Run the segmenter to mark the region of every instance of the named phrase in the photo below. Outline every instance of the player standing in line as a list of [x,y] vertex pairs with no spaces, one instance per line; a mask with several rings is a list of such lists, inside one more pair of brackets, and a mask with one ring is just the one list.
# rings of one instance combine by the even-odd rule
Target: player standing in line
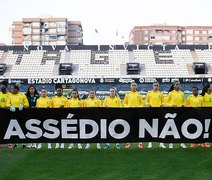
[[[12,85],[11,90],[11,94],[7,100],[6,105],[6,107],[10,108],[10,109],[11,112],[15,112],[17,107],[19,110],[20,111],[24,109],[22,108],[29,108],[29,103],[27,98],[25,94],[19,92],[19,86],[17,85]],[[15,148],[17,147],[17,144],[16,144],[12,147]],[[25,147],[24,144],[23,147]]]
[[[203,99],[203,107],[212,107],[212,92],[211,94],[212,90],[212,85],[210,84],[206,84],[203,88],[201,95],[202,95]],[[211,147],[210,146],[210,145],[207,141],[205,144],[206,149],[207,148]]]
[[[185,106],[188,107],[202,107],[203,103],[203,98],[202,96],[198,94],[198,88],[196,87],[192,87],[192,95],[189,96],[186,101]],[[193,143],[192,142],[190,147],[193,148],[194,148],[195,144]],[[204,147],[204,144],[198,144],[199,147]]]
[[[83,107],[83,103],[79,96],[78,90],[77,89],[73,89],[70,94],[71,95],[71,99],[68,100],[65,106],[67,108],[76,108]],[[74,146],[73,142],[72,144],[71,142],[68,148],[68,149],[72,149]],[[78,145],[78,149],[82,149],[82,146],[79,142]]]
[[[68,100],[67,98],[63,96],[63,91],[62,86],[59,86],[59,84],[56,88],[56,95],[52,97],[51,101],[52,107],[53,108],[64,108]],[[62,150],[64,147],[64,143],[56,143],[55,149],[61,148]]]
[[[25,94],[28,100],[29,104],[29,108],[35,108],[37,99],[39,98],[39,95],[37,90],[34,85],[30,85],[27,90],[26,94]],[[36,148],[36,143],[29,143],[27,146],[27,148]]]
[[[176,107],[174,108],[179,107],[183,107],[184,105],[184,94],[180,89],[180,83],[179,81],[175,81],[172,85],[169,91],[166,101],[166,104],[167,106]],[[182,143],[179,145],[183,148],[187,148],[185,144],[183,143]],[[173,148],[173,143],[170,143],[169,146],[169,148]]]
[[[8,82],[6,81],[2,81],[1,84],[0,100],[0,108],[5,108],[6,106],[6,102],[9,97],[11,94],[11,93],[7,91]],[[8,144],[8,148],[10,149],[12,148],[12,144]],[[0,148],[3,148],[3,144],[0,144]]]
[[[120,99],[118,94],[116,88],[112,87],[114,88],[110,88],[109,95],[109,96],[104,99],[103,103],[103,107],[118,107],[116,108],[122,107],[122,103],[121,99]],[[108,143],[107,142],[104,148],[107,149],[109,149],[110,148],[110,144]],[[120,149],[120,144],[118,143],[116,143],[116,149]]]
[[[101,107],[101,103],[100,99],[97,98],[94,90],[89,90],[88,98],[85,100],[84,101],[84,107]],[[90,144],[88,143],[87,142],[85,149],[89,149],[90,148]],[[97,143],[97,149],[101,149],[101,147],[100,143]]]
[[[36,104],[36,108],[51,108],[51,100],[47,95],[47,89],[43,87],[41,90],[40,95],[41,96],[37,99]],[[42,147],[41,143],[38,143],[37,145],[37,149],[40,149]],[[51,149],[51,143],[48,143],[48,149]]]
[[[164,98],[163,93],[159,91],[159,84],[158,82],[154,82],[153,85],[153,89],[149,92],[147,93],[146,98],[146,106],[149,107],[162,107],[164,106],[163,102],[164,104]],[[164,148],[166,148],[164,144],[165,143],[160,143],[159,147]],[[148,148],[152,148],[152,142],[149,142],[148,144]]]
[[9,107],[12,112],[14,112],[17,110],[14,108],[19,108],[19,110],[23,110],[23,108],[29,108],[29,103],[27,98],[24,94],[19,92],[19,86],[17,85],[12,85],[11,90],[11,94],[7,100],[6,105],[6,107]]
[[[124,98],[124,107],[144,107],[144,103],[143,100],[142,95],[137,92],[137,84],[134,82],[132,82],[130,87],[131,91],[126,94]],[[126,143],[125,146],[125,148],[128,148],[126,149],[130,148],[130,143]],[[138,146],[138,148],[143,148],[143,144],[141,143],[139,143]]]

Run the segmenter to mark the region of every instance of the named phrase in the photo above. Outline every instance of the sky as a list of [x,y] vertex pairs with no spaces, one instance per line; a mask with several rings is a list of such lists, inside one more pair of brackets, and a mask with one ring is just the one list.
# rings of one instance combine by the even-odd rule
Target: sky
[[[212,5],[212,0],[133,0],[6,0],[1,2],[0,21],[0,43],[11,44],[11,35],[10,28],[13,21],[19,21],[23,18],[50,17],[64,17],[69,19],[67,20],[78,20],[82,23],[84,38],[84,44],[88,45],[101,44],[122,44],[128,41],[130,32],[134,26],[138,26],[158,24],[177,25],[183,26],[190,25],[205,25],[212,26],[212,13],[211,9]],[[98,35],[95,31],[96,28],[98,31]],[[118,37],[116,34],[118,31]]]

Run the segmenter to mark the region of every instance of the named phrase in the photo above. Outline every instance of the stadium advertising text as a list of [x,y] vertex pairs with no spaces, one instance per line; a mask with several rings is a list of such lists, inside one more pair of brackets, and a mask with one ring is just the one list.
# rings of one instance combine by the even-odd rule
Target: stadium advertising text
[[[131,82],[135,82],[139,84],[151,84],[156,81],[163,84],[168,83],[172,83],[177,80],[178,81],[182,83],[210,83],[212,82],[212,78],[208,77],[210,78],[146,78],[140,77],[142,78],[39,78],[19,79],[4,79],[5,80],[9,80],[7,81],[11,84],[58,84],[105,84],[130,84]],[[0,83],[3,80],[3,79],[0,79]]]
[[36,78],[32,79],[28,79],[28,84],[62,84],[60,83],[65,84],[79,84],[96,83],[95,79],[93,78]]
[[64,51],[79,50],[84,50],[99,51],[118,50],[130,50],[128,51],[137,50],[143,50],[141,49],[150,50],[173,50],[190,49],[188,50],[202,49],[200,50],[207,49],[212,49],[212,44],[208,43],[210,44],[204,45],[168,45],[164,44],[160,45],[65,45],[67,46],[61,45],[49,45],[41,46],[43,45],[33,46],[27,46],[29,45],[20,46],[14,47],[16,46],[0,46],[0,50],[5,51],[5,52],[10,50],[17,51],[26,51],[35,50],[40,51],[44,50],[53,51],[66,50]]
[[185,142],[189,143],[194,142],[212,142],[211,125],[212,113],[210,108],[129,108],[79,108],[75,109],[27,109],[13,113],[6,109],[0,109],[1,116],[0,127],[0,143],[15,143],[38,142],[83,142],[81,143],[90,142],[92,143],[101,142],[113,143],[118,142],[159,142],[174,143]]

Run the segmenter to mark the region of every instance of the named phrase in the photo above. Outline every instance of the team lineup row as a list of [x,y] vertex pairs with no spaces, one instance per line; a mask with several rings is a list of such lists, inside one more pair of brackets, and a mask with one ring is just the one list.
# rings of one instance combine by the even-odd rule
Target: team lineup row
[[123,102],[118,96],[116,88],[112,87],[109,91],[109,96],[104,99],[103,103],[97,98],[95,94],[95,90],[90,90],[88,93],[88,98],[84,100],[80,99],[77,89],[72,89],[70,95],[70,99],[66,98],[63,94],[62,87],[56,87],[56,95],[51,98],[47,97],[47,89],[42,88],[40,92],[40,96],[35,86],[31,85],[28,88],[26,94],[20,93],[18,85],[13,85],[11,88],[11,92],[7,92],[7,82],[3,81],[1,84],[0,101],[0,107],[5,108],[5,107],[10,108],[11,111],[15,111],[15,108],[19,108],[21,110],[24,108],[53,108],[90,107],[145,107],[143,106],[152,107],[161,107],[165,106],[172,107],[180,107],[184,106],[191,107],[212,107],[212,93],[211,95],[212,88],[211,84],[208,84],[204,87],[201,95],[198,94],[198,88],[193,86],[192,91],[192,95],[189,96],[185,102],[184,97],[184,93],[180,89],[180,82],[175,82],[170,89],[170,90],[165,100],[163,93],[159,91],[159,83],[157,82],[153,83],[153,89],[149,92],[148,92],[144,101],[141,94],[137,90],[137,83],[131,83],[130,92],[126,93]]
[[[180,89],[180,82],[174,82],[165,101],[164,98],[163,93],[159,91],[159,83],[154,81],[153,86],[151,91],[147,93],[145,101],[143,99],[141,94],[137,90],[137,83],[131,83],[130,88],[130,92],[126,93],[123,102],[118,96],[116,88],[112,87],[109,91],[109,96],[104,99],[103,104],[95,95],[95,90],[90,90],[88,94],[88,98],[84,100],[81,100],[77,89],[72,89],[70,95],[70,99],[63,96],[62,86],[58,86],[56,89],[56,95],[51,98],[47,97],[47,91],[45,88],[41,88],[40,97],[34,85],[30,85],[26,93],[27,94],[19,93],[19,86],[15,85],[12,85],[11,92],[7,92],[7,82],[3,81],[1,84],[0,101],[0,107],[5,108],[10,108],[11,112],[15,112],[17,108],[21,110],[24,108],[68,108],[75,107],[73,108],[82,107],[144,107],[145,105],[148,107],[162,107],[166,106],[171,107],[180,107],[184,106],[189,107],[212,107],[212,85],[208,84],[204,86],[201,95],[198,94],[198,88],[193,86],[192,91],[192,95],[189,96],[185,102],[184,97],[184,93]],[[59,144],[57,143],[55,148],[64,148],[64,143]],[[199,144],[202,148],[203,146],[210,147],[209,142],[204,144]],[[143,144],[139,142],[138,147],[143,149]],[[125,146],[125,148],[130,148],[130,144],[128,142]],[[86,144],[86,149],[90,149],[90,144]],[[148,145],[149,148],[153,147],[151,141]],[[160,147],[165,148],[164,144],[160,142]],[[110,145],[106,143],[105,147],[106,149],[110,147]],[[71,143],[68,148],[71,149],[74,145]],[[119,149],[120,148],[120,144],[116,144],[116,148]],[[97,148],[100,149],[101,147],[99,143],[97,143]],[[185,144],[181,143],[181,147],[186,148]],[[82,145],[78,143],[78,148],[81,149]],[[173,144],[169,144],[169,148],[173,148]],[[41,148],[41,144],[39,143],[37,148]],[[51,148],[51,144],[48,144],[48,148]],[[191,147],[194,147],[194,144],[191,144]],[[36,146],[35,144],[29,146]]]

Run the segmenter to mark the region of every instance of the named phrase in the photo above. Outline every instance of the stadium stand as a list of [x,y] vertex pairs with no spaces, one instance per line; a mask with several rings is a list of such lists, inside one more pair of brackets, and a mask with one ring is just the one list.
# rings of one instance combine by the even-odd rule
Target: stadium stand
[[[134,46],[130,46],[127,48],[124,46],[116,46],[119,48],[111,48],[105,45],[100,48],[97,46],[74,46],[67,50],[64,46],[59,46],[59,48],[55,48],[48,46],[40,49],[36,47],[33,47],[26,50],[24,47],[12,46],[0,47],[0,63],[5,67],[0,79],[10,79],[49,78],[99,78],[100,85],[95,84],[95,89],[102,91],[107,91],[112,84],[119,88],[118,83],[122,83],[123,92],[129,88],[129,83],[132,79],[130,78],[138,78],[138,82],[142,84],[142,88],[147,89],[147,87],[151,90],[151,86],[144,85],[148,80],[148,83],[157,78],[164,78],[161,83],[166,82],[166,78],[208,78],[210,80],[212,73],[212,50],[206,48],[208,46],[200,47],[190,47],[184,46],[183,48],[177,49],[173,47],[169,47],[166,49],[159,47],[148,48],[148,46],[137,48]],[[197,62],[202,62],[206,64],[207,68],[206,74],[195,74],[193,67],[192,65]],[[131,74],[127,71],[129,62],[132,65],[139,64],[139,73]],[[70,73],[60,74],[60,68],[62,64],[69,64]],[[104,78],[114,78],[118,79],[116,82],[103,87]],[[76,84],[84,90],[90,89],[91,86],[85,88],[80,82],[71,82],[72,85]],[[168,91],[168,86],[163,84],[161,87]],[[184,79],[186,83],[189,79]],[[49,86],[50,89],[54,89],[52,87]]]
[[[4,75],[5,78],[9,78],[48,77],[59,77],[59,67],[60,63],[72,63],[73,65],[72,76],[77,77],[95,77],[99,78],[106,77],[118,77],[127,76],[127,72],[126,69],[127,63],[140,63],[140,74],[130,76],[137,77],[141,75],[144,77],[195,77],[194,71],[191,69],[193,62],[205,62],[209,68],[208,75],[211,75],[212,58],[212,50],[205,49],[203,50],[196,49],[194,52],[188,49],[174,50],[152,50],[142,49],[130,51],[126,49],[122,50],[85,50],[73,50],[69,51],[63,50],[35,50],[23,51],[15,49],[7,52],[0,51],[0,55],[1,63],[5,63],[7,66],[7,70]],[[2,57],[5,53],[6,56],[3,62]],[[196,55],[194,60],[194,54]]]

